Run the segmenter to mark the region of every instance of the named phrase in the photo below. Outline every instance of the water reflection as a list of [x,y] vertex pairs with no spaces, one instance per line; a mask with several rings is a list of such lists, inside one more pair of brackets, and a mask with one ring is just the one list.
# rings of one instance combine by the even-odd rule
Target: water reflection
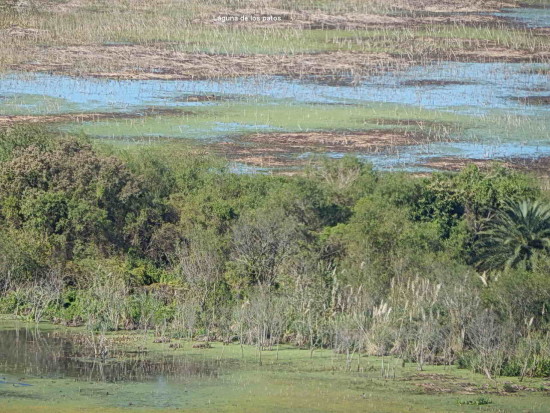
[[[154,381],[161,383],[167,380],[183,380],[190,378],[219,377],[220,361],[203,359],[197,360],[178,354],[168,356],[152,355],[141,352],[110,351],[109,357],[104,359],[90,356],[94,353],[79,341],[79,336],[56,332],[46,332],[35,329],[15,329],[13,330],[0,330],[0,380],[2,374],[20,377],[22,383],[25,377],[70,378],[81,380],[110,382],[131,381]],[[3,384],[13,384],[11,379],[8,383],[5,379]]]

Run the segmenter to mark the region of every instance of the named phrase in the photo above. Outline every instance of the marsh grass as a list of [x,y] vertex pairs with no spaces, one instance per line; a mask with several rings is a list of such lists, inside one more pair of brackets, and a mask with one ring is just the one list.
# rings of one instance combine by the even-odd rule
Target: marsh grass
[[[126,42],[149,45],[180,51],[231,54],[252,54],[256,53],[277,54],[311,53],[325,51],[336,51],[373,52],[380,51],[407,53],[413,48],[434,46],[443,51],[449,51],[452,47],[472,48],[490,45],[529,51],[548,50],[548,43],[544,36],[535,36],[531,30],[501,26],[489,27],[481,25],[477,27],[458,24],[423,26],[408,28],[387,28],[360,30],[300,30],[293,28],[267,27],[233,27],[229,25],[215,26],[188,21],[188,14],[177,9],[174,13],[164,14],[158,11],[150,15],[142,16],[137,13],[129,15],[117,13],[95,14],[84,13],[73,15],[32,14],[26,15],[8,13],[0,15],[0,28],[6,29],[13,26],[37,30],[26,35],[9,37],[4,47],[30,46],[35,44],[57,46],[99,44],[114,42]],[[394,47],[387,48],[389,41]],[[160,21],[164,24],[151,24]]]
[[[452,58],[457,52],[495,48],[534,53],[548,51],[550,47],[546,35],[539,35],[532,30],[504,25],[469,24],[461,23],[406,26],[356,30],[304,30],[294,27],[257,27],[252,24],[248,26],[213,25],[208,22],[222,6],[230,10],[245,7],[265,7],[268,3],[254,2],[184,2],[167,1],[151,3],[122,1],[118,0],[110,3],[85,2],[81,7],[63,7],[63,3],[53,7],[40,7],[38,2],[26,9],[8,9],[0,13],[0,69],[32,59],[33,47],[49,46],[64,47],[129,43],[149,46],[154,49],[194,53],[205,53],[235,55],[268,54],[282,54],[286,55],[323,52],[388,53],[422,62],[439,58]],[[377,13],[381,15],[391,14],[396,9],[385,2],[329,1],[318,2],[308,1],[292,2],[280,1],[281,10],[315,10],[331,14],[348,13]]]

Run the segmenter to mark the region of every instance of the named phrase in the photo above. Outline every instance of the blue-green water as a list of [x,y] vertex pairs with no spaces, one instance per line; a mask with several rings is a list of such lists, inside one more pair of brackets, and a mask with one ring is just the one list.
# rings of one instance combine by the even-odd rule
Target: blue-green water
[[550,27],[550,8],[508,8],[502,10],[504,11],[494,14],[497,16],[509,18],[524,24],[529,27],[534,28],[539,28]]
[[[373,163],[378,170],[401,170],[419,172],[429,172],[434,170],[430,167],[421,165],[429,165],[429,161],[439,158],[455,157],[464,159],[487,160],[503,160],[511,158],[537,158],[543,156],[550,156],[550,147],[547,143],[541,144],[522,144],[459,142],[441,142],[415,146],[406,146],[395,148],[390,151],[373,154],[358,155],[361,159]],[[340,153],[327,153],[331,158],[341,158],[346,154]],[[299,156],[306,159],[313,154],[306,153]]]
[[124,113],[149,107],[182,108],[217,104],[211,101],[201,102],[187,101],[186,97],[193,96],[213,95],[230,99],[237,98],[251,102],[259,102],[323,104],[358,104],[374,102],[394,103],[455,112],[465,114],[481,115],[495,109],[504,109],[513,113],[529,115],[547,112],[547,108],[528,106],[510,98],[550,94],[548,76],[535,71],[546,66],[534,64],[485,63],[445,63],[426,66],[416,66],[403,71],[393,72],[367,78],[356,86],[332,86],[313,81],[292,80],[281,77],[252,77],[233,79],[193,81],[163,80],[110,80],[42,74],[14,73],[0,76],[0,115],[31,114],[53,114],[83,112],[103,112]]
[[[509,157],[533,157],[550,155],[550,107],[546,104],[529,104],[528,99],[550,97],[550,86],[547,64],[483,63],[446,63],[416,66],[403,71],[391,72],[366,78],[356,86],[327,85],[312,79],[295,80],[281,77],[253,77],[219,80],[187,81],[143,80],[106,80],[43,74],[11,73],[0,77],[0,116],[22,114],[34,115],[97,112],[117,114],[121,116],[132,113],[134,117],[145,109],[178,109],[190,112],[217,108],[230,114],[221,118],[202,121],[186,116],[156,116],[156,121],[123,120],[108,120],[101,124],[102,137],[171,137],[203,141],[210,139],[220,140],[247,133],[285,131],[268,117],[247,119],[245,123],[231,118],[231,109],[239,105],[251,105],[256,108],[275,107],[294,115],[303,107],[343,108],[352,107],[361,112],[360,108],[375,104],[397,105],[405,117],[414,108],[459,116],[466,127],[450,135],[450,142],[394,148],[374,154],[361,154],[381,168],[401,168],[421,163],[432,157],[450,156],[480,159],[497,159]],[[64,130],[94,134],[96,122],[63,125]]]

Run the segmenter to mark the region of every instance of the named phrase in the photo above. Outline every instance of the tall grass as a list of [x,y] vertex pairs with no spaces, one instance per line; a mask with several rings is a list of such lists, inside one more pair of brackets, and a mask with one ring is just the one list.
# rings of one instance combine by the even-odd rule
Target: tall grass
[[383,2],[362,2],[350,0],[342,2],[305,0],[297,2],[282,1],[273,3],[244,1],[232,2],[215,1],[207,2],[192,1],[183,3],[175,1],[139,2],[117,0],[109,3],[86,2],[80,7],[71,7],[71,2],[53,7],[41,7],[38,2],[25,9],[4,9],[0,15],[0,68],[32,58],[32,47],[41,45],[56,46],[70,46],[126,42],[144,45],[153,45],[161,49],[188,52],[201,52],[221,54],[287,54],[341,51],[369,53],[376,52],[388,52],[421,60],[432,58],[439,53],[448,55],[461,50],[474,50],[495,47],[532,52],[548,51],[550,47],[546,36],[519,27],[476,25],[463,23],[407,26],[357,30],[301,30],[295,27],[258,27],[253,24],[235,27],[230,24],[213,25],[209,22],[217,15],[244,7],[260,11],[263,6],[278,7],[282,10],[331,13],[368,13],[391,14],[394,8]]

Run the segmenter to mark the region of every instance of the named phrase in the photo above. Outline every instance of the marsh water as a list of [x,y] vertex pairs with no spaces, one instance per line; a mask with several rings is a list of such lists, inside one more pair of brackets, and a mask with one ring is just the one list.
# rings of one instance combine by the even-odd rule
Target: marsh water
[[[362,78],[321,79],[314,77],[299,79],[260,76],[210,80],[113,80],[77,77],[40,73],[11,73],[0,75],[0,116],[33,115],[100,114],[96,120],[57,120],[54,126],[63,131],[86,134],[94,137],[134,143],[140,139],[180,139],[200,145],[234,140],[253,133],[276,132],[306,132],[323,130],[346,131],[381,128],[402,130],[401,124],[415,120],[428,121],[444,132],[442,138],[411,145],[393,147],[373,153],[356,153],[383,169],[431,170],[423,165],[435,158],[489,159],[534,158],[550,155],[550,65],[534,63],[477,63],[439,62]],[[514,8],[495,13],[525,27],[543,28],[550,26],[550,8]],[[263,170],[240,165],[238,170],[245,172]],[[287,154],[298,158],[310,157],[309,152]],[[333,157],[341,157],[344,153],[326,153]]]
[[213,399],[212,393],[216,387],[228,386],[222,372],[234,371],[238,363],[229,356],[221,359],[182,354],[182,352],[163,353],[129,350],[112,350],[107,357],[95,357],[83,340],[86,334],[50,329],[45,330],[31,327],[0,329],[0,406],[11,402],[16,403],[23,401],[38,402],[42,404],[73,403],[78,406],[153,407],[157,408],[198,407]]
[[523,24],[527,26],[527,27],[536,28],[550,27],[550,8],[546,7],[544,8],[513,8],[505,9],[501,12],[495,14],[495,15],[508,18]]
[[[303,129],[299,125],[286,125],[284,119],[307,108],[324,108],[329,116],[332,109],[349,108],[351,118],[367,113],[377,114],[372,105],[387,105],[380,110],[389,113],[395,123],[415,116],[414,111],[420,110],[432,117],[445,119],[461,125],[460,130],[452,133],[447,140],[428,145],[407,146],[376,154],[360,154],[380,168],[409,168],[434,157],[454,157],[482,159],[545,156],[550,154],[550,109],[548,103],[550,95],[549,68],[543,64],[445,62],[426,66],[414,66],[407,69],[373,76],[351,83],[328,84],[315,78],[297,80],[280,77],[253,77],[230,79],[194,81],[162,80],[107,80],[44,74],[12,73],[0,77],[0,115],[34,115],[80,113],[112,113],[121,118],[105,120],[63,123],[61,129],[105,138],[144,137],[176,138],[209,142],[257,132],[303,131],[316,130],[315,126]],[[251,112],[279,110],[279,118],[276,122],[269,114],[258,119]],[[239,120],[231,119],[232,110],[240,113]],[[230,113],[222,119],[210,112]],[[130,113],[134,119],[125,122],[122,118]],[[163,115],[162,110],[181,110]],[[342,154],[328,154],[337,157]]]
[[[114,383],[124,381],[149,381],[184,380],[190,377],[216,377],[220,364],[215,362],[206,360],[192,360],[180,357],[149,357],[146,352],[116,350],[103,357],[96,357],[90,347],[82,343],[82,336],[55,331],[45,332],[30,328],[0,331],[0,370],[6,374],[18,376],[30,376],[55,379],[66,378],[78,380],[110,382]],[[29,385],[23,381],[10,383],[19,386]]]
[[[174,340],[170,343],[154,343],[150,336],[145,345],[141,340],[146,336],[139,333],[122,333],[110,337],[118,340],[116,345],[112,344],[106,357],[94,357],[87,342],[90,332],[42,324],[38,326],[11,322],[0,322],[0,411],[16,412],[41,411],[51,413],[81,411],[99,412],[138,411],[175,411],[182,409],[189,411],[296,411],[356,411],[382,404],[385,396],[369,390],[373,399],[367,402],[364,396],[366,383],[379,375],[379,368],[352,375],[345,369],[346,359],[329,350],[319,350],[314,353],[289,346],[281,346],[280,351],[265,351],[260,364],[255,347],[213,343],[209,349],[195,349],[185,340]],[[127,339],[128,335],[137,340],[130,344]],[[180,344],[177,349],[169,347],[174,342]],[[350,380],[358,380],[356,385],[350,385]]]
[[[259,103],[284,104],[365,104],[375,102],[390,103],[442,110],[469,115],[483,115],[495,110],[505,110],[518,115],[530,115],[546,113],[548,108],[541,105],[527,105],[521,98],[544,97],[550,94],[547,66],[539,64],[482,63],[446,63],[427,66],[414,66],[406,70],[391,72],[366,78],[353,85],[327,85],[314,79],[294,80],[281,77],[252,77],[232,79],[192,81],[178,80],[107,80],[43,74],[13,73],[0,77],[0,115],[24,115],[56,114],[76,112],[102,112],[125,113],[146,108],[210,106],[221,100],[233,100]],[[194,97],[207,97],[202,101],[196,101]]]

